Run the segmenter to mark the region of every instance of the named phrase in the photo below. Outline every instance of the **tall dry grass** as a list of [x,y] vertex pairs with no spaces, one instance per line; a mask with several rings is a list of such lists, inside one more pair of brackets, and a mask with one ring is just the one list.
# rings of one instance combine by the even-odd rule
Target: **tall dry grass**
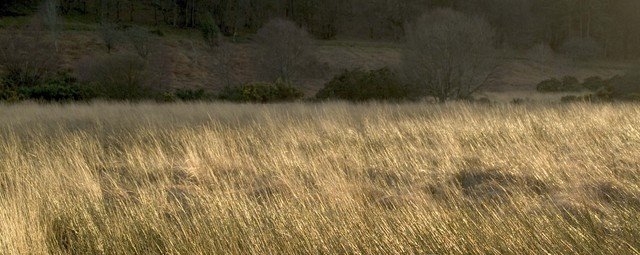
[[189,104],[164,105],[99,103],[90,105],[47,105],[25,104],[0,106],[0,254],[282,254],[286,253],[367,254],[500,254],[639,254],[640,248],[640,108],[636,105],[551,105],[487,106],[464,104],[433,105],[413,104],[294,104],[272,105]]

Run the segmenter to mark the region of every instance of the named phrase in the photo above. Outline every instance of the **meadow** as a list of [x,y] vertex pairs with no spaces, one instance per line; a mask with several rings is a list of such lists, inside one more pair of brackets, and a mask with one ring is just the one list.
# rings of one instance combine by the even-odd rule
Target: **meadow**
[[640,108],[634,104],[548,104],[536,103],[487,105],[464,103],[431,104],[423,103],[384,104],[296,103],[263,105],[214,103],[136,104],[99,102],[88,104],[45,105],[30,103],[0,105],[0,254],[446,254],[640,254]]

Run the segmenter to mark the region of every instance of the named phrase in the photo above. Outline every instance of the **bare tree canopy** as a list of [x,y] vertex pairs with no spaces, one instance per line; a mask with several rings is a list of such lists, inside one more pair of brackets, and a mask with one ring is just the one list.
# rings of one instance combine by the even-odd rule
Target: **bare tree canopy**
[[32,33],[11,31],[11,35],[4,34],[0,36],[0,69],[4,79],[2,82],[9,86],[17,87],[22,86],[33,86],[37,85],[49,76],[57,71],[60,66],[60,57],[55,50],[54,45],[44,38],[41,37],[39,33]]
[[427,95],[432,96],[441,102],[451,99],[458,99],[467,98],[482,86],[488,74],[494,37],[494,32],[490,25],[482,19],[475,17],[469,17],[462,13],[447,9],[439,9],[425,14],[414,24],[408,27],[407,43],[403,58],[404,71],[408,79],[414,84],[418,85]]
[[261,64],[265,71],[266,79],[275,80],[279,79],[285,82],[292,82],[300,72],[305,63],[311,59],[310,48],[312,45],[312,39],[306,31],[290,21],[283,19],[273,19],[257,32],[256,39],[264,48]]

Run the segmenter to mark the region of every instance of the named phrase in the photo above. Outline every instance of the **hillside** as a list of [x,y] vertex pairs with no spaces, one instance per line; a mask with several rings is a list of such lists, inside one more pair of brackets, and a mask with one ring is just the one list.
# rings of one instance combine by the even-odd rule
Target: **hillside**
[[[198,30],[176,29],[167,28],[162,30],[162,36],[153,35],[156,43],[156,54],[162,54],[162,63],[167,64],[172,88],[203,88],[209,90],[217,90],[224,86],[221,64],[226,65],[234,83],[243,83],[261,80],[260,74],[256,59],[260,57],[260,45],[254,42],[250,36],[244,37],[237,43],[231,43],[231,38],[224,38],[224,47],[212,50],[205,43]],[[625,72],[626,64],[617,62],[577,63],[559,56],[547,56],[541,61],[526,51],[506,51],[501,54],[501,60],[495,78],[484,90],[490,92],[533,91],[536,83],[548,78],[569,75],[582,79],[592,76],[610,77]],[[326,82],[344,69],[375,69],[385,67],[398,68],[402,55],[401,51],[402,45],[398,43],[341,39],[343,40],[316,40],[313,54],[316,59],[314,66],[297,83],[309,94],[313,94]],[[67,21],[59,37],[60,49],[64,67],[73,70],[96,57],[107,54],[97,24],[73,21]],[[125,51],[129,47],[126,42],[121,42],[116,45],[114,52]],[[0,25],[0,33],[4,36],[10,36],[11,30]],[[5,18],[0,24],[7,24],[13,18]],[[221,62],[221,54],[229,59]]]

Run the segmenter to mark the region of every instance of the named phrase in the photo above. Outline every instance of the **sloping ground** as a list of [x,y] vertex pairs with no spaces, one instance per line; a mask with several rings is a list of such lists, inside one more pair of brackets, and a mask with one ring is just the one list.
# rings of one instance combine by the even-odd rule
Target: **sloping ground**
[[[250,41],[235,44],[231,43],[213,50],[206,46],[199,36],[194,31],[153,37],[153,44],[161,62],[169,65],[172,87],[219,89],[228,84],[235,84],[261,80],[259,68],[256,60],[260,57],[260,46]],[[375,69],[385,67],[397,68],[401,61],[401,48],[398,44],[379,42],[347,41],[319,41],[314,51],[317,60],[298,82],[308,95],[312,95],[335,75],[346,69]],[[506,58],[498,70],[499,76],[485,89],[490,92],[534,91],[537,83],[545,79],[570,75],[582,79],[592,76],[610,77],[624,72],[626,65],[619,63],[578,63],[552,56],[552,59],[542,62],[524,58]],[[100,37],[93,31],[64,31],[59,38],[65,67],[74,70],[85,61],[92,61],[97,56],[107,54]],[[116,47],[115,52],[127,50],[130,46],[125,42],[120,42]]]
[[[172,35],[157,38],[155,54],[161,54],[166,58],[164,62],[169,63],[171,72],[169,75],[172,79],[172,87],[201,88],[215,90],[224,87],[227,83],[234,84],[261,80],[260,69],[257,61],[260,57],[260,47],[256,43],[248,42],[234,44],[230,43],[212,50],[197,37]],[[384,43],[366,42],[337,42],[318,42],[314,51],[316,59],[312,69],[307,71],[299,82],[307,93],[312,94],[335,75],[344,70],[360,68],[365,69],[375,69],[387,66],[396,67],[400,61],[400,52],[396,46]],[[60,38],[64,67],[69,69],[76,70],[79,64],[98,56],[107,54],[100,37],[93,32],[81,31],[65,31]],[[117,43],[114,53],[130,50],[126,42]],[[226,73],[230,76],[229,81],[225,79]]]

